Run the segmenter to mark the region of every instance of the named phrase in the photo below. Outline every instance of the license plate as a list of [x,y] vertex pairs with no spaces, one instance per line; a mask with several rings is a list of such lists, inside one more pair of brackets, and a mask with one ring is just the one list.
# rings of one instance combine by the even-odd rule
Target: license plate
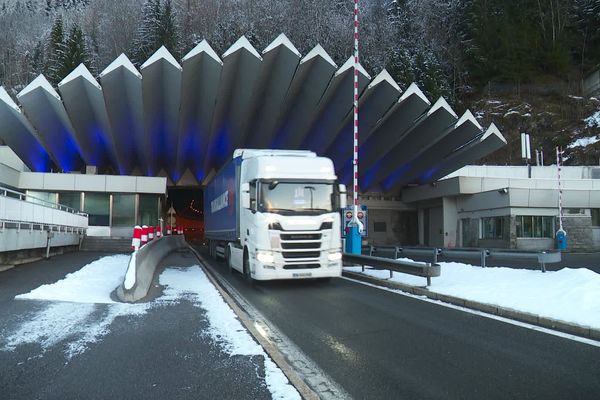
[[312,273],[308,272],[305,272],[301,273],[293,273],[292,277],[293,276],[295,278],[304,278],[311,277],[312,275]]

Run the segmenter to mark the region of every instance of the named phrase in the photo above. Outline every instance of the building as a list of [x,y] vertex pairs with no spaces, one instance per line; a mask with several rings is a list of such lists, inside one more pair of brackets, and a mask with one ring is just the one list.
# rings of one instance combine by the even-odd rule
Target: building
[[[554,238],[559,226],[559,197],[556,166],[531,167],[531,179],[526,166],[466,166],[435,183],[403,189],[401,199],[403,204],[417,213],[418,225],[418,244],[439,247],[478,247],[541,250],[554,248]],[[600,251],[600,167],[561,167],[561,178],[563,213],[563,227],[568,236],[569,251]],[[373,224],[378,220],[370,215]]]

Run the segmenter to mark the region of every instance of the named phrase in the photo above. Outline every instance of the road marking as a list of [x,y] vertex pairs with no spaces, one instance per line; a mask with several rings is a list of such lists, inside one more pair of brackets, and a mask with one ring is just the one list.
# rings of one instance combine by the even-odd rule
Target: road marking
[[407,297],[435,304],[449,308],[492,319],[544,333],[575,341],[597,347],[600,347],[600,341],[595,340],[553,330],[535,325],[529,324],[524,322],[518,321],[472,309],[448,303],[438,300],[431,299],[427,297],[404,292],[399,289],[393,289],[346,277],[342,277],[342,279],[379,289]]
[[[222,294],[226,301],[229,296],[234,302],[230,304],[240,319],[251,333],[256,336],[257,341],[262,345],[273,360],[284,372],[290,378],[288,373],[293,372],[306,385],[308,390],[316,394],[318,398],[326,400],[332,399],[351,399],[351,396],[284,334],[272,323],[268,320],[233,287],[222,274],[216,272],[216,268],[205,260],[203,256],[192,248],[193,252],[202,264],[211,274],[206,274],[218,282],[215,287],[223,290]],[[296,385],[295,379],[290,379],[294,385],[305,399],[313,398],[311,394]],[[277,353],[272,353],[273,349]]]

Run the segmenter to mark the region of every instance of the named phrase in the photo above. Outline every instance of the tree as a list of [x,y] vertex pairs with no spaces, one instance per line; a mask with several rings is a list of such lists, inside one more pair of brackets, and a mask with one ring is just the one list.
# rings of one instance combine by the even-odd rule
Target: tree
[[55,20],[51,31],[47,51],[47,64],[45,70],[46,77],[54,84],[58,83],[62,78],[63,71],[62,68],[62,61],[64,57],[65,45],[64,29],[62,17],[58,15]]
[[89,67],[90,63],[90,56],[85,41],[84,35],[79,25],[75,23],[71,28],[68,39],[66,41],[64,55],[62,61],[62,71],[65,76],[82,63]]
[[179,36],[175,15],[170,0],[166,0],[163,7],[160,0],[147,0],[144,5],[142,21],[137,33],[134,43],[133,60],[138,66],[142,64],[157,50],[164,45],[177,59],[180,54],[179,48],[181,44],[181,40]]

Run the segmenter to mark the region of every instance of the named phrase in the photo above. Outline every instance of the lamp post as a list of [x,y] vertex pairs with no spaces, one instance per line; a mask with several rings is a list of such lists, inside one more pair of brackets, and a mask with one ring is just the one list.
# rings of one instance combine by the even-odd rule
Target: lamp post
[[346,245],[345,252],[353,254],[361,254],[361,233],[363,229],[362,223],[358,218],[358,146],[359,129],[358,116],[358,100],[359,74],[358,70],[359,64],[359,40],[358,25],[359,27],[358,17],[359,13],[358,0],[354,0],[354,88],[353,92],[354,118],[353,153],[353,212],[352,219],[349,224],[346,239]]

